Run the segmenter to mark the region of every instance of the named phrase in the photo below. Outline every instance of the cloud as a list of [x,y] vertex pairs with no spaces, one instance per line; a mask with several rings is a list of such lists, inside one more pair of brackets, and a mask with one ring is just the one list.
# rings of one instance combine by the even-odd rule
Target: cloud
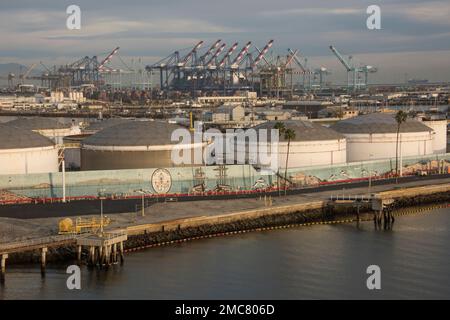
[[344,15],[351,15],[362,14],[365,9],[358,9],[353,7],[343,8],[329,8],[324,7],[320,8],[295,8],[279,10],[274,10],[258,12],[262,16],[268,16],[272,17],[277,16],[302,16],[321,15],[325,16],[330,15],[337,15],[335,16]]
[[446,25],[450,25],[450,1],[442,2],[438,2],[428,1],[425,3],[418,4],[407,6],[404,10],[405,14],[414,20],[429,23]]
[[382,16],[382,30],[370,31],[366,28],[366,8],[373,1],[349,0],[342,2],[323,0],[230,0],[226,1],[218,0],[108,0],[108,4],[87,0],[76,0],[82,11],[82,31],[70,31],[65,28],[66,16],[65,8],[72,1],[42,0],[17,0],[9,2],[3,0],[0,4],[0,40],[4,44],[0,53],[0,60],[9,59],[13,62],[28,61],[46,61],[50,64],[57,63],[68,63],[86,55],[96,55],[102,57],[115,47],[120,46],[120,56],[145,57],[150,60],[166,56],[176,50],[188,49],[201,39],[205,41],[204,50],[214,41],[219,38],[229,45],[236,41],[243,45],[247,40],[261,48],[270,38],[276,40],[272,49],[275,54],[286,54],[286,48],[296,48],[309,57],[330,55],[328,47],[331,43],[344,52],[358,56],[362,54],[379,54],[388,60],[386,53],[428,50],[431,56],[420,63],[432,67],[433,52],[450,50],[450,20],[450,1],[390,0],[379,0]]
[[231,33],[242,32],[237,28],[226,27],[210,23],[207,21],[184,19],[157,19],[149,21],[135,20],[127,20],[117,17],[104,17],[93,21],[89,21],[82,26],[82,30],[78,33],[66,30],[55,30],[49,35],[45,37],[49,39],[80,38],[96,38],[101,36],[116,35],[124,35],[133,37],[133,33],[140,37],[147,35],[167,34],[206,33],[212,33],[216,34],[225,33]]

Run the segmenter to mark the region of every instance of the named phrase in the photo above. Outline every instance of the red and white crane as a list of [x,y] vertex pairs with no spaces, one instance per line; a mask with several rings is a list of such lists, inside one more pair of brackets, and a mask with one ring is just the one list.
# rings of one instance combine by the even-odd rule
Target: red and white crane
[[181,61],[178,65],[180,67],[184,67],[192,56],[196,53],[199,48],[203,45],[204,41],[199,41],[194,47]]
[[105,64],[109,62],[112,58],[118,51],[120,48],[121,47],[116,47],[111,53],[107,55],[105,59],[102,60],[98,67],[98,71],[103,72],[101,71],[105,71]]
[[213,43],[206,53],[205,53],[201,56],[199,60],[201,61],[205,61],[208,57],[208,56],[212,54],[212,53],[219,45],[221,41],[221,39],[218,39],[217,41]]
[[226,46],[226,45],[224,42],[216,51],[211,58],[210,58],[206,64],[207,67],[209,67],[213,66],[214,61],[222,52]]
[[259,62],[263,59],[264,55],[266,54],[273,44],[274,40],[270,40],[266,45],[261,51],[255,59],[252,65],[252,68],[255,68]]
[[237,68],[239,64],[244,57],[248,52],[251,45],[251,44],[250,40],[241,50],[239,53],[232,62],[231,65],[232,68]]
[[228,58],[229,58],[236,49],[238,45],[237,41],[236,43],[234,43],[232,47],[229,49],[220,62],[219,61],[218,67],[223,67],[223,66]]

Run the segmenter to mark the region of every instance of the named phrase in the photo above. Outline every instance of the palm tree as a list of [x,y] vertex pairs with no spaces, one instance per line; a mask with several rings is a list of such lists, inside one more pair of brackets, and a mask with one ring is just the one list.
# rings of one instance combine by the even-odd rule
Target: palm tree
[[287,151],[285,169],[285,187],[284,192],[285,190],[285,197],[287,193],[287,176],[288,162],[290,150],[290,144],[291,140],[295,139],[296,135],[295,131],[293,129],[289,128],[284,131],[284,139],[288,141],[287,147]]
[[[279,134],[279,137],[281,137],[283,136],[286,129],[285,125],[281,122],[277,122],[274,126],[274,129],[277,129]],[[278,167],[277,178],[277,186],[279,197],[280,195],[280,182],[279,180],[280,176],[279,169]]]
[[406,122],[407,118],[407,113],[402,110],[399,110],[395,116],[395,119],[397,123],[397,127],[396,146],[396,170],[395,168],[396,177],[398,177],[399,168],[398,163],[399,153],[398,155],[399,144],[400,128],[402,123]]

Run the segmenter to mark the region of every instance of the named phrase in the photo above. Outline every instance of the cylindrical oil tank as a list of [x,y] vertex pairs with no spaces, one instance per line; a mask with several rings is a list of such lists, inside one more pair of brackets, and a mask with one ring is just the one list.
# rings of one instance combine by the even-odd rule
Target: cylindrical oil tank
[[[127,122],[108,127],[83,140],[81,148],[81,170],[102,170],[171,167],[180,165],[172,161],[172,149],[180,147],[180,143],[176,141],[172,141],[172,134],[176,129],[189,130],[176,124],[171,124],[161,121],[127,121]],[[192,138],[191,143],[183,142],[183,152],[190,152],[193,160],[195,152],[202,154],[203,142],[194,142]],[[198,165],[194,163],[185,163],[180,166],[182,166]]]
[[31,130],[51,139],[58,144],[63,144],[63,138],[70,135],[80,134],[80,129],[78,125],[74,123],[63,123],[51,118],[45,117],[20,117],[16,119],[8,122],[8,124],[27,130]]
[[[330,128],[340,133],[346,137],[347,141],[347,161],[350,162],[370,160],[392,158],[396,158],[397,138],[398,125],[395,119],[395,113],[371,113],[340,121],[332,125]],[[416,120],[412,119],[407,119],[407,121],[401,124],[398,139],[398,152],[402,157],[428,155],[433,153],[433,137],[434,133],[431,128]]]
[[[279,168],[286,168],[286,160],[288,160],[287,167],[292,168],[309,166],[338,164],[346,162],[346,140],[344,136],[330,129],[318,124],[309,121],[299,120],[287,120],[285,121],[269,121],[254,127],[258,137],[258,143],[259,147],[264,147],[261,143],[267,143],[267,149],[273,148],[273,144],[271,131],[277,127],[277,123],[282,123],[285,129],[292,129],[295,135],[291,140],[289,144],[289,155],[288,152],[288,141],[283,134],[278,136],[278,155],[277,159]],[[247,148],[251,146],[253,142],[245,142]],[[267,133],[267,137],[263,140],[263,133]],[[237,146],[241,143],[237,141]],[[247,152],[251,150],[247,149]]]
[[30,130],[23,129],[7,124],[0,124],[0,174],[23,174],[57,172],[59,172],[58,159],[58,150],[55,144],[49,139],[41,135]]
[[439,154],[446,153],[447,145],[447,120],[443,119],[445,120],[423,120],[423,123],[432,129],[433,129],[434,133],[433,138],[433,149],[435,154]]

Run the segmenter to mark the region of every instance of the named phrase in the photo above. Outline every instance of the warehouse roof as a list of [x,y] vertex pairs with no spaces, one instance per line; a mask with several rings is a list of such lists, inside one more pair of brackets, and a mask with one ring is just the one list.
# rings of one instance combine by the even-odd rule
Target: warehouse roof
[[[333,129],[341,133],[366,133],[370,134],[383,133],[396,133],[398,126],[395,118],[395,114],[389,113],[374,113],[370,114],[366,114],[340,121],[330,127]],[[400,127],[400,132],[419,132],[432,131],[432,129],[419,121],[408,118],[406,122],[402,123]]]
[[94,134],[83,141],[83,145],[110,146],[142,146],[159,145],[176,144],[179,142],[172,142],[171,139],[172,132],[176,129],[183,128],[181,126],[160,121],[127,121],[127,122],[108,127]]
[[33,117],[29,118],[21,117],[11,121],[7,123],[9,124],[23,129],[34,130],[44,130],[59,129],[63,129],[70,128],[72,124],[68,123],[64,124],[54,119],[45,117]]
[[13,126],[8,123],[0,123],[0,149],[15,149],[32,148],[52,146],[55,144],[51,140],[39,134],[32,131]]
[[[291,141],[308,141],[331,140],[344,139],[344,136],[334,131],[319,124],[314,123],[309,121],[299,120],[287,120],[285,121],[269,121],[258,125],[253,128],[256,129],[274,129],[275,125],[279,122],[284,124],[285,128],[289,128],[295,130],[295,138]],[[279,141],[285,141],[285,140],[282,134]],[[268,141],[270,141],[270,131],[268,131]]]

